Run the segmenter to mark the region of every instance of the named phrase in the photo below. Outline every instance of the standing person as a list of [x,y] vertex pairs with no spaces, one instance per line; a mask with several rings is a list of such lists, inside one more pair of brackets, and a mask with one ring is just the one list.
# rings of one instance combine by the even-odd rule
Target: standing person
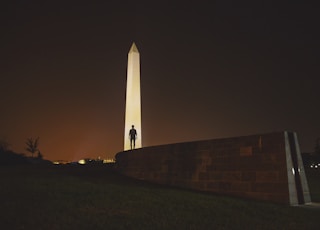
[[129,130],[130,142],[131,149],[135,148],[135,141],[137,136],[137,132],[135,128],[134,129],[134,125],[132,125],[132,127],[130,131]]

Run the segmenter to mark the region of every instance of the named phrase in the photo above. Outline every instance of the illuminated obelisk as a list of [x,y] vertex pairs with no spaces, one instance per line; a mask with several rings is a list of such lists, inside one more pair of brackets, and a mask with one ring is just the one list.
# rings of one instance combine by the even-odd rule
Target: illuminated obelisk
[[133,43],[128,54],[127,76],[126,97],[125,121],[124,142],[124,150],[131,150],[130,143],[129,132],[133,125],[137,132],[137,136],[135,144],[135,148],[142,148],[141,121],[141,105],[140,82],[140,55],[135,43]]

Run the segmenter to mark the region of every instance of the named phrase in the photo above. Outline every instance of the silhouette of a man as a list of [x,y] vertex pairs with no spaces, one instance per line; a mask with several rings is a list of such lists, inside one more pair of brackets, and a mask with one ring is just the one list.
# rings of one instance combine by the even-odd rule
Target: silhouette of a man
[[137,136],[137,132],[135,128],[134,129],[134,125],[132,125],[132,127],[130,131],[129,130],[130,142],[131,149],[135,148],[135,141]]

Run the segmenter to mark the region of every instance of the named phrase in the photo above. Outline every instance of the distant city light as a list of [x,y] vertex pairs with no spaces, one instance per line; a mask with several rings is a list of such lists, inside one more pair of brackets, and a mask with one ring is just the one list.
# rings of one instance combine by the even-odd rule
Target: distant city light
[[316,164],[311,164],[310,167],[311,168],[317,169],[320,168],[320,163]]
[[63,160],[56,160],[52,162],[54,165],[68,164],[70,162]]
[[114,163],[115,161],[115,160],[111,158],[112,159],[104,159],[103,162],[104,164],[109,163]]
[[86,161],[83,159],[82,159],[78,161],[78,163],[84,165],[82,164],[86,164]]
[[115,163],[115,159],[112,158],[102,159],[99,157],[96,159],[88,159],[90,158],[81,159],[78,161],[69,162],[60,160],[51,162],[55,165],[62,165],[69,164],[74,165],[78,164],[82,165],[89,164],[104,164]]

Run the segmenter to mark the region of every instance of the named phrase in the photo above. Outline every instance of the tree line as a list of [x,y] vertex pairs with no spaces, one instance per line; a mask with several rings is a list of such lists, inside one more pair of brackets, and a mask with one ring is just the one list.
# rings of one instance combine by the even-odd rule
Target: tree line
[[44,162],[42,153],[41,152],[39,148],[39,137],[35,138],[27,138],[25,144],[26,145],[25,150],[30,153],[31,157],[24,154],[15,153],[14,151],[10,150],[10,146],[11,146],[8,141],[4,138],[0,138],[0,165],[11,164],[19,164],[39,162]]

